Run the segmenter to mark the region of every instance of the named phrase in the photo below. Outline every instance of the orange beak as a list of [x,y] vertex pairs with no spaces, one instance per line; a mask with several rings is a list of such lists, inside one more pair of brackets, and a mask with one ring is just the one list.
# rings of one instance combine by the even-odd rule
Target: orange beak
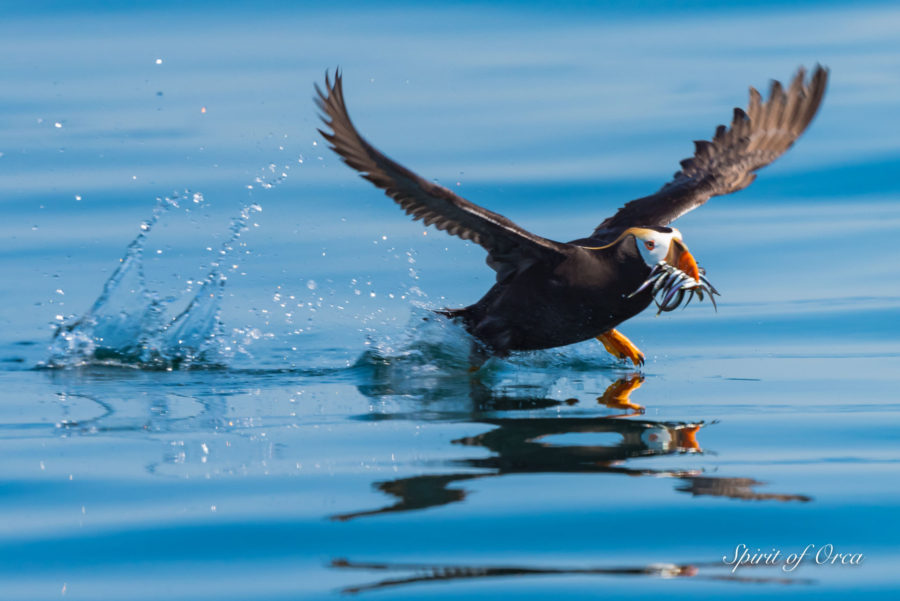
[[676,267],[698,282],[699,280],[699,269],[695,260],[683,242],[677,239],[673,239],[669,252],[666,258],[666,262]]

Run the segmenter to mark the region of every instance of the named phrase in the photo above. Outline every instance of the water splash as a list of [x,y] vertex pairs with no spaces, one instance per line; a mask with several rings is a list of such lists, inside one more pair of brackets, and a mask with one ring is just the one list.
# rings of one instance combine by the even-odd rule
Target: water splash
[[[229,238],[222,243],[217,259],[210,264],[209,271],[196,290],[187,289],[182,295],[161,300],[158,294],[148,288],[144,272],[143,252],[146,239],[153,228],[166,213],[179,206],[180,195],[159,199],[150,219],[141,224],[139,233],[129,245],[118,267],[106,282],[100,295],[89,310],[81,317],[59,326],[54,334],[48,358],[41,367],[60,368],[100,365],[122,366],[146,369],[172,369],[191,367],[216,367],[224,364],[228,356],[224,342],[219,314],[223,291],[227,278],[222,270],[222,261],[232,250],[236,241],[247,228],[251,214],[262,210],[258,204],[250,204],[242,208],[238,217],[232,220]],[[192,294],[185,308],[175,315],[170,312]],[[186,193],[196,203],[202,196]]]
[[[598,344],[589,343],[557,349],[513,353],[504,359],[492,358],[474,371],[471,352],[477,341],[459,324],[416,303],[405,330],[397,335],[377,334],[368,341],[369,346],[352,368],[358,375],[357,388],[360,393],[377,401],[393,403],[390,410],[397,415],[420,415],[425,412],[433,418],[439,414],[447,419],[456,419],[473,411],[498,411],[568,405],[572,402],[604,403],[605,393],[614,381],[638,375],[630,366],[617,362]],[[609,407],[618,412],[620,407]]]
[[371,336],[367,342],[369,348],[359,358],[354,367],[358,369],[370,369],[375,380],[395,382],[398,388],[403,380],[435,376],[455,378],[476,373],[472,367],[478,364],[477,377],[492,379],[514,374],[519,377],[520,368],[527,368],[528,372],[555,374],[561,372],[602,372],[632,371],[630,366],[616,361],[604,351],[601,345],[588,343],[538,351],[516,352],[503,359],[491,358],[482,365],[480,360],[472,356],[478,343],[460,323],[436,313],[419,302],[413,301],[408,324],[399,334],[382,333]]
[[408,325],[398,334],[390,335],[370,336],[366,344],[370,347],[357,359],[356,367],[368,366],[378,369],[387,369],[410,375],[419,375],[438,372],[466,372],[470,366],[469,357],[474,339],[458,324],[430,310],[420,303],[413,303]]

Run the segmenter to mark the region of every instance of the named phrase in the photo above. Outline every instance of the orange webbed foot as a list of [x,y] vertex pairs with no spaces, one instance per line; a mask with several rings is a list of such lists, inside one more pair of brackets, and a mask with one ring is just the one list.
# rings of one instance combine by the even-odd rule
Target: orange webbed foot
[[596,337],[604,346],[607,351],[618,359],[626,359],[631,360],[634,365],[638,367],[643,366],[645,359],[644,354],[625,336],[616,330],[612,329]]

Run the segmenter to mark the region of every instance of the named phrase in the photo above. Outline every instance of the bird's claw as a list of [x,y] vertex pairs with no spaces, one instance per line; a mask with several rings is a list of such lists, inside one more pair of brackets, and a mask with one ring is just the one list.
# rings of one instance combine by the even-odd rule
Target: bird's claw
[[607,351],[618,359],[628,359],[637,367],[643,366],[645,361],[645,356],[628,338],[616,330],[612,329],[596,337],[604,346]]

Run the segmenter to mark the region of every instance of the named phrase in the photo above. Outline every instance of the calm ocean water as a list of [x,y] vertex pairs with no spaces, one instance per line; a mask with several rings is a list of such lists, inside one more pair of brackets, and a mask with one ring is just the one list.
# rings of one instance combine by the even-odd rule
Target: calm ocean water
[[[900,182],[900,10],[889,4],[685,4],[678,10],[653,2],[557,7],[548,3],[447,6],[271,3],[236,9],[209,2],[163,2],[141,10],[98,1],[9,7],[0,25],[0,207],[0,599],[173,599],[486,598],[886,598],[899,588],[900,428]],[[350,111],[363,134],[392,157],[543,235],[564,240],[583,235],[626,200],[655,190],[746,96],[746,90],[818,62],[831,68],[831,85],[819,116],[798,144],[744,192],[714,201],[676,223],[723,297],[716,313],[707,302],[657,318],[649,311],[620,328],[649,356],[640,373],[611,360],[595,342],[493,362],[474,377],[466,374],[468,341],[455,327],[429,319],[429,308],[470,304],[493,282],[481,249],[412,222],[329,152],[317,134],[311,86],[340,64]],[[739,545],[781,556],[777,566],[727,567]],[[863,554],[861,565],[816,565],[826,554]],[[783,559],[810,546],[798,569],[785,570]]]

